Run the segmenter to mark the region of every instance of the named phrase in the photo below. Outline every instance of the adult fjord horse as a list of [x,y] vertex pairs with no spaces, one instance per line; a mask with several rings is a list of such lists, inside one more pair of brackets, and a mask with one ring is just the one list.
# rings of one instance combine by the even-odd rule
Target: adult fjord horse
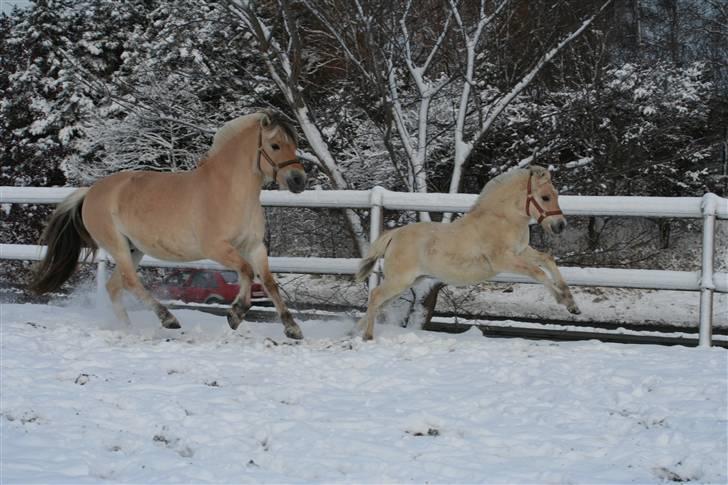
[[558,204],[558,196],[547,169],[533,165],[529,169],[517,169],[498,176],[486,184],[469,213],[451,223],[415,223],[384,233],[372,246],[369,253],[360,266],[357,278],[360,282],[372,272],[378,258],[384,257],[383,272],[384,282],[372,292],[366,316],[359,322],[359,327],[367,326],[362,338],[369,340],[373,338],[373,326],[378,310],[386,303],[411,286],[420,277],[431,277],[455,286],[483,282],[502,272],[511,272],[528,276],[544,284],[559,303],[565,305],[569,312],[576,314],[580,312],[552,257],[529,247],[529,221],[533,218],[549,232],[560,233],[567,224]]
[[295,131],[278,112],[266,111],[241,117],[226,123],[216,134],[208,155],[195,170],[177,173],[142,171],[121,172],[100,180],[90,187],[77,190],[61,203],[51,217],[42,239],[48,246],[47,254],[40,264],[30,288],[41,294],[56,289],[75,271],[82,246],[107,250],[116,263],[116,269],[106,285],[116,316],[128,325],[129,317],[121,302],[122,290],[127,289],[154,311],[165,328],[180,328],[177,319],[144,288],[135,270],[144,254],[168,261],[188,261],[207,258],[239,273],[240,291],[227,315],[229,326],[236,330],[250,306],[250,281],[257,276],[275,305],[288,337],[300,339],[302,334],[283,301],[268,266],[267,251],[264,245],[264,214],[259,200],[262,184],[270,178],[296,194],[304,189],[306,181],[305,171],[295,155],[297,140]]

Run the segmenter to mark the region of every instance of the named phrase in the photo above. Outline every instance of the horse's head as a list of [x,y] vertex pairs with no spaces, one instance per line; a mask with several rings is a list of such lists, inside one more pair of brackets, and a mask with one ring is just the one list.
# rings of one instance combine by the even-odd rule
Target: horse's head
[[536,219],[541,226],[548,231],[555,233],[561,233],[567,224],[558,203],[558,193],[552,183],[549,171],[545,168],[540,166],[530,166],[529,171],[527,187],[526,204],[526,214]]
[[266,111],[261,115],[258,139],[257,168],[264,176],[278,183],[279,187],[287,189],[298,194],[304,190],[307,177],[303,166],[296,156],[297,140],[295,129],[278,113],[271,111]]

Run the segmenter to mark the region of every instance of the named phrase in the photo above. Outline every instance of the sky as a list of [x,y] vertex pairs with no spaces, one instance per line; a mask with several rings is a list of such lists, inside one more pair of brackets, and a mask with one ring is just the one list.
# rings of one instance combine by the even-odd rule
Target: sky
[[0,13],[10,13],[15,5],[22,7],[26,7],[31,4],[31,0],[0,0]]

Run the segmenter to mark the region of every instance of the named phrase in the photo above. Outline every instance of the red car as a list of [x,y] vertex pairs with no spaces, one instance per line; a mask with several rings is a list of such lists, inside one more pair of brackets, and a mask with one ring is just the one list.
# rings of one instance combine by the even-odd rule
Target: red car
[[[162,283],[155,287],[155,293],[162,299],[180,300],[188,303],[225,304],[232,304],[240,289],[237,273],[233,271],[222,270],[189,269],[176,271],[165,278]],[[253,282],[251,286],[251,297],[253,301],[267,300],[267,294],[259,283]]]

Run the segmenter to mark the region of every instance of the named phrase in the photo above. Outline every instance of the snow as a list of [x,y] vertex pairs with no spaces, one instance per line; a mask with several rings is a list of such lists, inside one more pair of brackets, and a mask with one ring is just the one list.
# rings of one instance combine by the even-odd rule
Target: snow
[[658,483],[666,481],[727,482],[727,350],[577,342],[563,343],[483,338],[476,330],[452,336],[379,325],[374,344],[347,336],[353,321],[302,321],[306,340],[298,345],[284,339],[280,323],[250,323],[246,332],[231,332],[223,317],[175,309],[185,333],[161,329],[150,311],[132,312],[133,327],[120,329],[107,312],[74,304],[68,306],[3,304],[1,308],[2,394],[0,423],[2,483],[190,483],[423,482],[446,483]]

